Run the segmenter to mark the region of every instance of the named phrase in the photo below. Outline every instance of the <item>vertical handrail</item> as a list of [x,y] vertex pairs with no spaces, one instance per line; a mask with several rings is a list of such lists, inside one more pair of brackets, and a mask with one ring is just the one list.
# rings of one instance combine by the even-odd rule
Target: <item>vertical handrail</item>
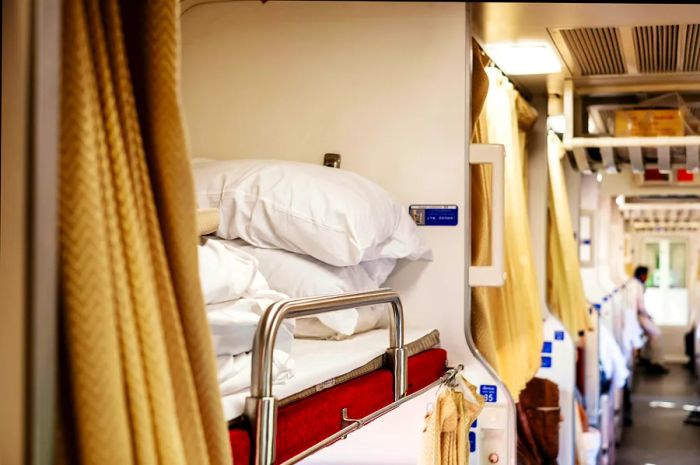
[[260,320],[255,337],[252,350],[251,393],[246,400],[246,415],[253,429],[254,465],[273,465],[275,457],[275,446],[277,407],[277,400],[273,395],[273,359],[274,347],[278,331],[283,321],[289,318],[307,317],[329,312],[359,307],[383,304],[391,304],[388,358],[394,377],[394,399],[398,400],[405,396],[407,391],[407,354],[404,346],[405,330],[403,308],[398,293],[390,289],[377,290],[316,297],[284,300],[273,304],[267,308]]

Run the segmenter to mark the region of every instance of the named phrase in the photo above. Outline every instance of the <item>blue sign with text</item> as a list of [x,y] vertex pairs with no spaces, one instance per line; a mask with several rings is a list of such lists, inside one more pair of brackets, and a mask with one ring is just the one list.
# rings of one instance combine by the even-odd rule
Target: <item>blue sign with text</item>
[[565,335],[564,331],[555,331],[554,336],[556,341],[557,340],[564,340],[564,335]]
[[552,352],[552,342],[550,341],[545,341],[543,344],[542,353],[546,353],[551,354]]
[[485,398],[485,402],[492,403],[497,402],[497,386],[493,385],[481,385],[479,393]]
[[456,226],[458,223],[458,205],[411,205],[409,208],[409,213],[417,226]]
[[552,358],[549,356],[542,356],[541,359],[541,367],[544,368],[550,368],[552,365]]

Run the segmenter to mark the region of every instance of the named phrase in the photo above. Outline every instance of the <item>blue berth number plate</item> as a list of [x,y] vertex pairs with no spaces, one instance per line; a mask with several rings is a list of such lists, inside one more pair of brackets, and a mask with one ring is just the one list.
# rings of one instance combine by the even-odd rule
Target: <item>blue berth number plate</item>
[[552,352],[552,342],[550,341],[545,341],[543,344],[542,353],[546,353],[551,354]]
[[549,356],[542,356],[541,359],[541,367],[544,368],[551,368],[552,366],[552,358]]
[[456,226],[458,223],[458,205],[411,205],[409,208],[409,213],[417,226]]
[[472,453],[476,451],[476,434],[473,432],[469,432],[468,438],[469,442],[469,447],[470,453]]
[[497,402],[497,386],[493,385],[481,385],[479,392],[484,398],[486,403],[493,403]]
[[555,331],[554,337],[555,335],[555,340],[564,340],[564,331]]

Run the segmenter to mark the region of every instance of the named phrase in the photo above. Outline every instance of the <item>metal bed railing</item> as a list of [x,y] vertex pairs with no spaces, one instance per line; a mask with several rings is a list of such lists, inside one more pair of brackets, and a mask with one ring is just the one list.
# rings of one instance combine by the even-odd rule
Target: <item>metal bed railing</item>
[[307,457],[338,440],[345,438],[348,434],[361,428],[373,420],[397,408],[404,403],[415,398],[436,387],[443,384],[450,384],[462,370],[464,366],[460,365],[458,367],[449,369],[439,378],[430,384],[410,394],[405,396],[382,408],[360,419],[353,419],[347,418],[347,409],[342,409],[342,414],[343,428],[336,433],[281,464],[282,465],[291,465]]
[[[419,393],[406,396],[407,386],[407,354],[404,344],[404,317],[402,305],[398,293],[390,289],[378,290],[280,301],[270,306],[263,315],[258,326],[252,349],[251,395],[246,399],[245,414],[252,429],[253,464],[258,465],[273,465],[275,458],[275,444],[278,400],[273,396],[273,353],[277,334],[280,326],[285,319],[311,316],[329,312],[359,307],[383,304],[390,304],[389,347],[386,352],[388,362],[393,371],[394,387],[394,403],[360,420],[347,420],[348,425],[340,431],[284,463],[292,464],[359,428],[369,421],[395,408]],[[439,380],[424,390],[438,384]]]

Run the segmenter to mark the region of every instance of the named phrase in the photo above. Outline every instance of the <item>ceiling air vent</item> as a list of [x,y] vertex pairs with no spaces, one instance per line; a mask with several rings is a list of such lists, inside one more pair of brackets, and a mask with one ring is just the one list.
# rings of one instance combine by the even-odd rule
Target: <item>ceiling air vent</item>
[[615,28],[603,27],[601,28],[590,28],[564,29],[560,30],[562,38],[577,64],[581,75],[587,76],[596,75],[616,75],[625,73],[625,65],[619,39],[618,32]]
[[553,42],[574,78],[584,78],[630,76],[634,75],[667,80],[671,73],[684,74],[686,79],[694,78],[693,73],[700,73],[700,24],[673,24],[671,25],[635,25],[616,27],[574,28],[552,28],[548,29]]
[[700,72],[700,24],[687,25],[687,29],[685,39],[684,56],[683,71],[688,72]]
[[677,70],[678,58],[679,31],[680,27],[676,25],[668,26],[649,26],[633,27],[634,46],[639,73],[663,73],[674,72]]

